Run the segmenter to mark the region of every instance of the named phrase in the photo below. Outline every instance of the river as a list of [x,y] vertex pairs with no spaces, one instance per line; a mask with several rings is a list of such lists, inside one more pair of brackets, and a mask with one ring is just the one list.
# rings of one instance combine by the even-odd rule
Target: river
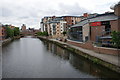
[[16,40],[15,40],[2,48],[2,68],[2,77],[5,78],[118,78],[120,74],[119,74],[108,69],[102,66],[95,64],[88,60],[76,54],[62,48],[54,44],[46,42],[47,41],[41,41],[41,40],[37,38],[33,38],[29,36]]

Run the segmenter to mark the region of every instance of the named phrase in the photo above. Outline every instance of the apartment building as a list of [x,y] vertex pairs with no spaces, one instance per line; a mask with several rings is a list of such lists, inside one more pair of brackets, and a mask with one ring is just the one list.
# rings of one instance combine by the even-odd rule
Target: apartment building
[[[112,39],[111,34],[112,31],[120,31],[120,4],[116,5],[114,8],[114,12],[110,12],[102,14],[97,14],[96,16],[90,17],[87,18],[83,20],[77,24],[72,26],[71,27],[69,30],[69,39],[78,41],[83,42],[87,41],[88,40],[92,41],[93,42],[98,42],[99,40],[103,42],[101,43],[110,43],[111,39]],[[86,15],[87,17],[87,14]]]
[[78,16],[62,16],[65,21],[67,22],[66,25],[65,29],[67,32],[68,28],[71,28],[69,27],[73,25],[76,24],[82,20],[82,17]]
[[63,21],[65,20],[60,17],[57,17],[53,19],[48,23],[48,31],[47,31],[50,36],[52,36],[52,38],[57,38],[62,36],[64,34],[61,34],[65,31],[65,27],[66,21]]

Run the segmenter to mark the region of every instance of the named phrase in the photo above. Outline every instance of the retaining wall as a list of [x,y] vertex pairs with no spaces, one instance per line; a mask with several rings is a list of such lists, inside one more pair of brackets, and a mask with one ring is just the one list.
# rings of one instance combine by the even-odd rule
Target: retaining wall
[[88,42],[84,43],[75,41],[67,40],[67,43],[70,44],[83,48],[95,51],[96,52],[105,54],[116,55],[120,54],[120,49],[110,48],[102,47],[98,47],[93,45],[92,42]]

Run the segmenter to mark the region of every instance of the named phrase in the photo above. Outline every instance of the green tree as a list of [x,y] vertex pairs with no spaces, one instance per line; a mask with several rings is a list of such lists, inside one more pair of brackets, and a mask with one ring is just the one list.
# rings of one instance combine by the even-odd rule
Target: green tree
[[42,36],[42,32],[37,32],[37,36]]
[[48,32],[37,32],[37,36],[48,36]]
[[48,36],[48,32],[43,32],[43,36]]
[[14,30],[13,30],[7,26],[6,29],[7,38],[10,38],[8,37],[12,38],[14,35]]
[[120,32],[114,31],[113,30],[111,37],[112,35],[112,41],[114,46],[118,48],[119,46],[120,48]]
[[20,35],[20,31],[18,27],[15,27],[14,30],[14,36],[16,36]]
[[63,33],[64,37],[66,33],[66,32],[65,30]]

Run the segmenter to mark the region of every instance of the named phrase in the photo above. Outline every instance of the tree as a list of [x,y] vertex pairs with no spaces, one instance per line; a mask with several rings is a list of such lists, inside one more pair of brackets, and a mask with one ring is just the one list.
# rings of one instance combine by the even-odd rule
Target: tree
[[42,36],[42,32],[37,32],[37,36]]
[[43,36],[48,36],[48,32],[43,32]]
[[14,36],[16,36],[20,35],[20,31],[18,27],[15,27],[14,30]]
[[8,37],[12,38],[14,35],[14,30],[13,30],[7,26],[6,29],[7,38],[10,38]]
[[63,34],[65,37],[66,32],[64,30]]
[[114,31],[113,30],[111,37],[112,35],[112,41],[114,46],[118,48],[120,47],[120,32]]
[[37,35],[40,36],[48,36],[48,32],[37,32]]

